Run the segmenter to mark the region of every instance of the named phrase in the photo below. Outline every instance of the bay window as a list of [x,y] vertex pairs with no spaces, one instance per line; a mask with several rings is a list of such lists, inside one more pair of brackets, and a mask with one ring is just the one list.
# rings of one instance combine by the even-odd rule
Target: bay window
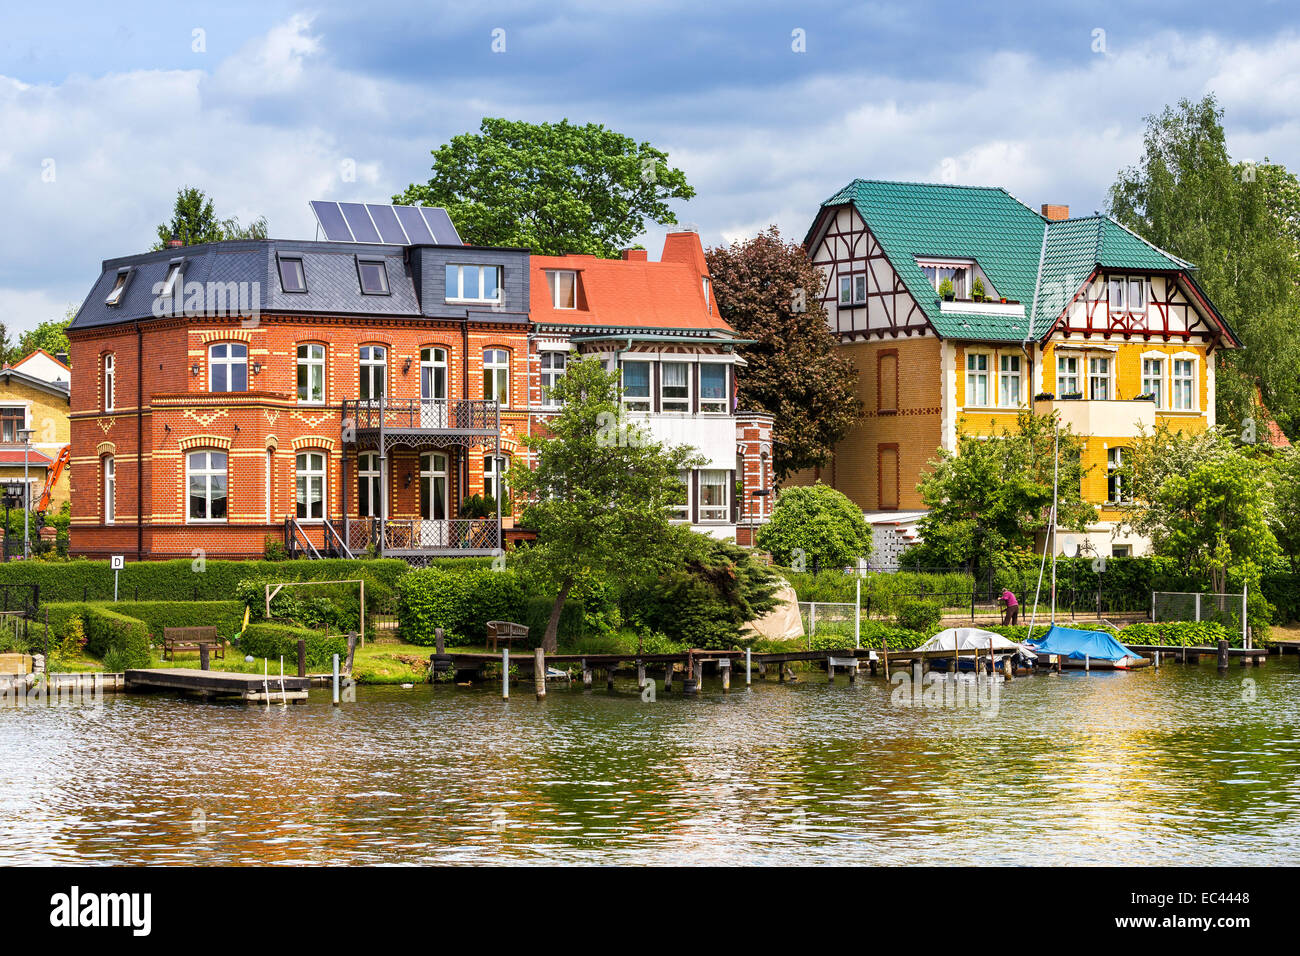
[[699,480],[699,521],[704,522],[727,521],[729,500],[728,487],[728,472],[720,469],[702,469],[698,472]]
[[663,412],[689,412],[691,408],[690,365],[684,362],[662,362],[661,367],[661,407]]
[[701,363],[699,367],[700,371],[700,385],[699,408],[701,413],[725,414],[728,410],[727,379],[727,365],[720,363]]
[[198,451],[187,454],[188,521],[193,522],[207,522],[224,521],[227,516],[227,454],[221,451]]
[[623,403],[625,411],[649,412],[651,408],[650,363],[645,361],[629,361],[622,363]]

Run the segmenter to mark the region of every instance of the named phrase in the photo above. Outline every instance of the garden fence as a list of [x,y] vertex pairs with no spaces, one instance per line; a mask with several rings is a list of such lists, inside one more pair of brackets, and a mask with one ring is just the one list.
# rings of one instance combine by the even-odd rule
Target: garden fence
[[812,649],[815,635],[843,637],[846,642],[844,646],[860,647],[860,606],[852,603],[818,602],[799,602],[799,610],[809,648]]

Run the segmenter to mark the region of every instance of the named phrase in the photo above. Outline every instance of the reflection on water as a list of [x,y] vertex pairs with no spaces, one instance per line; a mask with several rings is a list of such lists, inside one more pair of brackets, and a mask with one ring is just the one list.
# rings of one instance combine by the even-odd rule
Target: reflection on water
[[543,704],[521,694],[506,704],[489,688],[358,688],[356,703],[333,709],[326,690],[289,709],[194,703],[165,696],[106,697],[101,709],[0,710],[0,862],[204,863],[493,862],[564,863],[1295,863],[1300,860],[1300,673],[1291,657],[1219,677],[1211,665],[1017,679],[1001,689],[996,720],[973,710],[891,707],[889,687],[880,679],[830,685],[815,673],[796,685],[708,686],[698,700],[665,695],[644,704],[629,681],[614,694],[555,688]]

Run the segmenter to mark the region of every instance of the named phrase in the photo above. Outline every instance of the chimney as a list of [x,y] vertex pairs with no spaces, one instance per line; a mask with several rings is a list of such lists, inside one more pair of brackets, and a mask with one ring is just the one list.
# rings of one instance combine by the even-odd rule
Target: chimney
[[68,352],[55,352],[55,359],[65,365],[68,365]]
[[648,261],[648,252],[644,249],[623,249],[621,253],[622,259],[628,261]]
[[171,249],[183,247],[184,244],[174,231],[166,244],[166,248]]
[[1069,218],[1069,205],[1049,204],[1045,203],[1041,205],[1041,213],[1043,217],[1050,221],[1061,221]]

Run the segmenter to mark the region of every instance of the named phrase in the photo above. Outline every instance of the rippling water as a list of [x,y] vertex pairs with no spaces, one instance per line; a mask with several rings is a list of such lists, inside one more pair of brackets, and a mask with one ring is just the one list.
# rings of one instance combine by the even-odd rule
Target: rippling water
[[200,703],[163,696],[106,696],[100,709],[36,708],[0,711],[0,864],[27,863],[721,863],[1300,863],[1300,671],[1293,656],[1219,677],[1211,665],[1017,679],[1000,689],[996,718],[976,709],[891,707],[889,686],[879,679],[829,685],[815,672],[795,685],[707,686],[697,700],[665,695],[644,704],[629,681],[612,694],[554,687],[543,704],[524,691],[505,704],[491,688],[358,688],[356,702],[334,709],[327,690],[313,690],[309,703],[283,709]]

